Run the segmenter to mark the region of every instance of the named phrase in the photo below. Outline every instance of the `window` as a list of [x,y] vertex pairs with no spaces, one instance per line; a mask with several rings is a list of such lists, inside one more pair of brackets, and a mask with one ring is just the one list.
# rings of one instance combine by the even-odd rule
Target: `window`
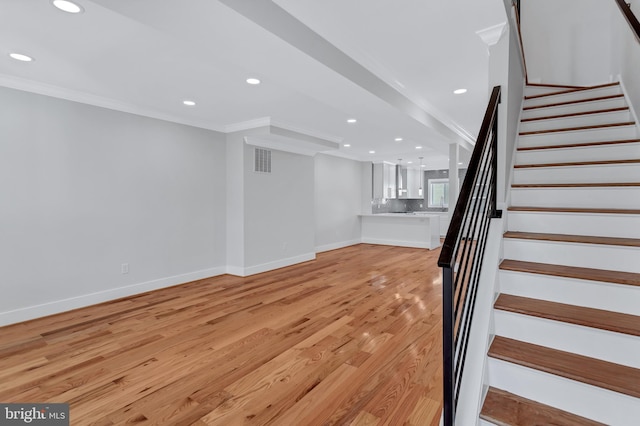
[[428,179],[428,207],[433,208],[448,208],[449,183],[449,179]]

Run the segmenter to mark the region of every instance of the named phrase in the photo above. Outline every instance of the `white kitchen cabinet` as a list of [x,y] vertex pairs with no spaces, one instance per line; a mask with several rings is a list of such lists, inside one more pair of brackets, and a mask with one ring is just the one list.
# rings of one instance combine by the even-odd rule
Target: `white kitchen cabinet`
[[[422,172],[420,169],[407,169],[407,176],[406,183],[407,187],[406,198],[412,199],[416,199],[423,198],[424,191],[423,183],[421,182]],[[420,193],[420,188],[423,188],[423,194]]]
[[396,198],[396,165],[389,163],[374,163],[372,168],[373,192],[373,199],[392,198]]

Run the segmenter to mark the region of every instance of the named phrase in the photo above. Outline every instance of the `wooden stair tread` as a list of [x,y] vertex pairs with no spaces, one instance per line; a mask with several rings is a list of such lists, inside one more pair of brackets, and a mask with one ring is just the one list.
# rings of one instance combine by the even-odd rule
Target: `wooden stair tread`
[[496,335],[489,350],[489,357],[517,364],[592,385],[635,397],[640,399],[640,370],[626,366],[571,353],[519,341]]
[[554,145],[536,146],[530,147],[520,147],[516,149],[519,151],[544,150],[551,149],[575,148],[608,145],[624,144],[633,143],[640,143],[640,139],[627,139],[623,140],[601,141],[592,142],[577,143]]
[[581,126],[566,128],[551,129],[521,132],[518,134],[521,136],[534,135],[551,133],[568,132],[578,131],[593,130],[603,128],[622,127],[635,125],[635,121],[629,121],[625,122],[620,122],[604,124]]
[[566,118],[599,114],[609,113],[616,112],[629,111],[629,107],[620,107],[618,108],[614,108],[598,110],[570,113],[540,117],[536,117],[532,118],[522,119],[521,122],[528,122],[546,120]]
[[563,167],[603,165],[622,164],[631,164],[640,163],[640,159],[622,159],[618,160],[607,160],[587,161],[571,162],[549,163],[525,164],[516,164],[513,168],[529,168],[552,167]]
[[526,100],[535,99],[552,96],[568,94],[571,94],[583,91],[591,90],[608,87],[617,86],[620,84],[616,82],[614,83],[610,83],[593,86],[585,87],[574,89],[570,89],[557,92],[548,93],[536,95],[526,96],[523,98]]
[[495,309],[563,322],[593,328],[600,329],[635,336],[640,336],[640,316],[615,312],[536,299],[506,294],[500,294],[494,305]]
[[480,418],[489,422],[502,426],[536,426],[540,425],[561,426],[600,426],[604,424],[537,402],[497,388],[490,387],[487,394],[480,414]]
[[529,87],[541,87],[546,88],[544,87],[553,88],[557,88],[576,89],[582,89],[588,87],[588,86],[565,85],[559,84],[536,83],[535,83],[527,83],[526,86]]
[[617,187],[635,187],[640,186],[640,182],[612,182],[610,183],[604,182],[602,183],[555,183],[533,184],[512,184],[512,188],[581,188],[594,188]]
[[607,245],[634,247],[640,247],[640,239],[593,236],[574,235],[562,234],[541,233],[523,232],[509,231],[504,234],[504,238],[509,238],[564,242]]
[[559,106],[564,106],[574,104],[593,102],[608,100],[619,98],[624,98],[624,94],[618,94],[616,95],[612,95],[583,99],[568,101],[559,102],[541,105],[533,106],[527,106],[523,107],[523,111],[532,110],[532,109],[549,108]]
[[500,265],[500,269],[509,271],[529,273],[578,279],[636,286],[640,286],[640,274],[635,273],[579,267],[551,264],[504,259]]
[[510,211],[519,211],[542,212],[576,213],[597,214],[629,214],[640,215],[640,209],[621,209],[599,208],[583,208],[561,207],[545,207],[523,206],[512,206],[507,209]]

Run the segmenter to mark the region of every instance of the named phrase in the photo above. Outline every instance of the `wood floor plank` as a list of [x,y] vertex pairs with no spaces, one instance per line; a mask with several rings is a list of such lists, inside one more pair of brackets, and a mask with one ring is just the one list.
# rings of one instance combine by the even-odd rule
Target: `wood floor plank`
[[520,261],[509,259],[504,259],[500,265],[500,269],[505,270],[554,276],[572,278],[585,280],[606,282],[627,285],[640,286],[640,274],[618,271],[587,268],[532,262]]
[[500,336],[496,336],[491,344],[489,352],[490,357],[517,364],[567,378],[635,397],[640,399],[640,370],[630,367],[536,345],[507,338]]
[[503,234],[505,238],[539,240],[544,241],[567,242],[589,244],[607,245],[633,247],[640,247],[640,239],[632,238],[607,237],[595,236],[574,235],[562,234],[540,233],[509,231]]
[[[262,425],[267,424],[321,424],[327,421],[340,424],[408,424],[418,417],[422,424],[436,424],[440,417],[442,372],[441,327],[441,274],[436,262],[440,251],[363,244],[317,255],[317,260],[249,277],[220,276],[134,296],[57,315],[0,328],[0,401],[69,402],[74,424],[116,425],[134,423],[185,425],[228,424]],[[371,400],[382,401],[381,419],[369,410]]]
[[506,294],[500,294],[494,304],[495,309],[553,320],[636,336],[640,336],[640,316],[608,311],[604,310],[547,301]]
[[552,407],[536,402],[497,388],[490,387],[486,396],[479,418],[500,426],[533,426],[542,425],[565,426],[604,426],[604,424]]

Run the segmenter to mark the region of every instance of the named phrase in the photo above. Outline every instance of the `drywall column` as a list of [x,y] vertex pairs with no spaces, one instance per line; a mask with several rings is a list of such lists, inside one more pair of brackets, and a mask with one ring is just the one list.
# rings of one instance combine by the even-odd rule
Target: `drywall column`
[[519,119],[523,97],[524,83],[524,73],[520,48],[513,11],[510,5],[505,4],[507,14],[505,23],[483,30],[477,33],[488,46],[489,62],[489,91],[496,85],[501,85],[501,101],[498,107],[498,162],[497,185],[497,199],[498,209],[504,209],[508,192],[510,174],[514,157]]
[[498,107],[498,161],[497,184],[497,203],[499,209],[504,208],[505,203],[506,183],[508,170],[506,150],[507,130],[507,117],[509,66],[509,37],[501,35],[499,39],[489,46],[489,88],[491,89],[497,85],[501,85],[501,101]]
[[362,162],[361,165],[361,183],[362,181],[361,200],[362,205],[361,212],[363,214],[372,214],[373,186],[373,162]]
[[459,192],[460,185],[458,175],[458,170],[459,154],[460,146],[456,143],[450,145],[449,150],[449,217],[451,218],[453,214],[457,200]]
[[227,180],[226,203],[227,216],[226,238],[227,272],[236,275],[244,275],[245,260],[244,255],[245,250],[244,225],[245,208],[244,205],[244,135],[239,132],[226,134],[226,176]]

